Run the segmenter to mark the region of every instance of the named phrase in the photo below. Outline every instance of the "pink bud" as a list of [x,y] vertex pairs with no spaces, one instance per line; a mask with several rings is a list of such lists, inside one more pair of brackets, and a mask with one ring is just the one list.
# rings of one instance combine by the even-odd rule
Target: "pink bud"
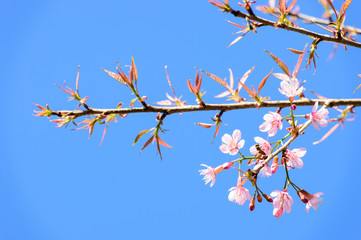
[[227,162],[223,164],[222,163],[222,167],[226,170],[230,169],[233,165],[235,163],[233,162]]
[[301,191],[297,191],[297,193],[303,203],[307,203],[308,201],[307,197],[305,196],[306,195],[301,192],[302,190]]
[[273,202],[273,199],[269,196],[264,193],[262,194],[265,199],[269,202]]
[[250,211],[253,211],[255,208],[255,197],[254,195],[250,203],[249,207]]
[[261,203],[263,199],[262,198],[260,194],[257,194],[257,201]]
[[296,104],[292,104],[291,107],[291,108],[293,111],[297,109],[297,105]]
[[275,156],[272,163],[271,168],[272,173],[275,174],[277,172],[278,168],[278,158],[279,160],[278,156]]

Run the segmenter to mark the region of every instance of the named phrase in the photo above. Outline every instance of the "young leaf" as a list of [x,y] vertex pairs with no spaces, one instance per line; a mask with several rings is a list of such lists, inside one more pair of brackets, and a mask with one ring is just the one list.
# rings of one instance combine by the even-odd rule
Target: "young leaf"
[[268,75],[261,81],[258,87],[258,93],[260,93],[260,92],[267,80],[271,74],[273,70],[273,68]]
[[284,62],[274,55],[266,50],[264,51],[269,54],[273,59],[281,68],[287,75],[291,76],[290,72],[287,66]]
[[238,88],[238,90],[239,92],[242,87],[242,84],[244,84],[250,74],[254,69],[256,67],[253,67],[247,71],[242,77],[239,81]]
[[154,138],[154,136],[153,136],[149,138],[142,148],[140,152],[142,152],[142,150],[148,146],[152,141]]
[[133,143],[134,146],[138,140],[145,134],[154,129],[153,127],[152,129],[144,130],[141,131],[136,137]]
[[226,82],[219,77],[213,74],[208,73],[203,70],[202,69],[203,74],[204,72],[205,74],[213,79],[223,86],[230,90],[229,87]]
[[110,75],[110,76],[123,84],[127,85],[126,84],[126,83],[121,76],[113,72],[109,71],[105,69],[103,69],[106,73]]

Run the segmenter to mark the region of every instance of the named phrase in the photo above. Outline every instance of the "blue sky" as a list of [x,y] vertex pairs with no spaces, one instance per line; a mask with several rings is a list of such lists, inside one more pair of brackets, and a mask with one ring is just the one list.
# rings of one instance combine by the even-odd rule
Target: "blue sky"
[[[3,83],[1,128],[3,153],[0,164],[0,238],[8,240],[23,239],[31,240],[122,239],[245,238],[252,237],[274,239],[280,234],[297,239],[340,238],[355,237],[361,227],[360,184],[361,178],[357,171],[361,166],[359,153],[361,126],[357,113],[355,121],[346,123],[343,130],[339,129],[324,142],[316,146],[311,143],[321,138],[333,124],[318,131],[310,127],[306,134],[295,141],[291,148],[307,147],[303,168],[291,170],[291,178],[300,186],[312,193],[324,192],[321,209],[308,213],[294,191],[289,192],[295,201],[290,214],[284,214],[279,220],[272,215],[273,205],[264,201],[251,213],[246,202],[242,207],[228,201],[228,189],[237,183],[237,170],[220,173],[214,187],[205,186],[198,172],[202,164],[217,166],[235,158],[218,151],[222,135],[239,128],[246,142],[243,152],[248,155],[255,136],[267,137],[258,130],[263,114],[276,109],[248,110],[227,112],[222,120],[225,124],[212,144],[214,129],[206,129],[196,126],[194,122],[209,122],[216,112],[174,114],[165,119],[164,128],[168,130],[163,138],[173,149],[163,149],[163,162],[159,158],[153,145],[139,154],[144,138],[134,147],[132,142],[139,131],[156,126],[155,114],[133,114],[111,125],[101,147],[99,144],[104,126],[97,127],[89,141],[87,130],[72,131],[75,127],[58,129],[45,118],[33,118],[34,103],[48,105],[53,109],[75,109],[76,103],[67,101],[67,95],[53,84],[63,85],[64,79],[70,87],[75,87],[76,67],[80,64],[80,94],[89,97],[88,104],[93,107],[114,108],[121,101],[127,106],[132,97],[127,89],[103,72],[102,68],[115,71],[117,60],[122,67],[130,64],[133,56],[138,69],[140,94],[147,96],[151,104],[165,99],[165,92],[171,93],[163,70],[166,64],[177,95],[182,95],[189,105],[196,102],[186,86],[186,78],[194,80],[197,67],[227,79],[229,67],[239,79],[251,66],[255,68],[246,83],[255,86],[273,68],[275,73],[282,71],[264,51],[270,51],[285,61],[292,70],[298,58],[285,48],[302,49],[310,40],[305,36],[269,28],[260,28],[257,34],[251,33],[234,46],[227,48],[235,37],[232,33],[239,31],[224,20],[240,23],[242,21],[219,11],[207,1],[176,0],[170,1],[14,1],[3,2],[0,17],[1,78]],[[361,81],[355,74],[360,72],[360,50],[349,47],[347,52],[340,47],[334,59],[326,61],[333,48],[332,43],[322,43],[318,48],[317,72],[313,76],[313,69],[300,72],[299,78],[306,81],[306,97],[314,98],[308,89],[331,98],[360,98],[361,91],[351,94]],[[261,188],[268,194],[283,187],[285,172],[280,171],[273,177],[260,179]],[[221,103],[225,100],[213,98],[223,91],[213,80],[204,75],[205,102]],[[279,80],[271,76],[261,93],[274,99],[286,99],[278,92]],[[361,8],[361,4],[355,0],[348,11],[347,24],[361,26],[357,10]],[[308,5],[300,1],[301,12],[320,17],[322,9],[320,4]],[[297,115],[311,112],[311,107],[297,108]],[[330,117],[336,117],[338,113],[331,110]],[[338,9],[342,1],[335,0]],[[230,1],[232,6],[236,7],[236,1]]]

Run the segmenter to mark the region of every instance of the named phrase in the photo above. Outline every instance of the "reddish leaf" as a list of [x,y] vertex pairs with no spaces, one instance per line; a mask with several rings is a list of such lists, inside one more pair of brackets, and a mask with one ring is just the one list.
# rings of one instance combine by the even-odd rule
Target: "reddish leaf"
[[159,143],[163,146],[170,148],[171,148],[173,147],[169,145],[162,140],[158,137],[157,140],[158,138]]
[[189,80],[187,78],[187,84],[190,91],[194,94],[196,94],[195,90]]
[[250,89],[241,82],[239,82],[248,93],[251,98],[253,98],[255,96],[252,90]]
[[300,51],[300,50],[288,48],[288,50],[289,50],[294,53],[297,54],[301,54],[305,52]]
[[134,146],[138,140],[145,134],[154,129],[153,127],[152,129],[144,130],[141,131],[136,137],[133,143]]
[[121,76],[113,72],[109,71],[105,69],[103,69],[106,73],[110,75],[110,76],[123,84],[127,85],[126,84],[126,83]]
[[302,63],[302,62],[305,52],[306,49],[308,44],[306,43],[305,47],[303,51],[300,55],[299,57],[296,65],[293,72],[293,77],[296,78],[299,71],[300,67]]
[[287,75],[291,76],[290,72],[287,66],[284,62],[274,55],[266,50],[264,51],[269,54],[273,59],[281,68]]
[[289,6],[287,9],[287,13],[289,13],[296,3],[297,1],[298,0],[294,0]]
[[[354,91],[353,93],[354,93],[361,87],[361,83]],[[356,74],[360,77],[361,77],[361,74]]]
[[133,76],[135,80],[135,82],[137,82],[138,76],[137,70],[134,60],[133,56],[132,59],[132,71],[133,69],[132,73],[133,71]]
[[223,80],[219,77],[213,74],[208,73],[203,70],[201,71],[206,74],[206,75],[210,77],[220,84],[225,87],[229,90],[231,90],[225,81]]
[[327,0],[327,1],[332,8],[336,16],[337,19],[338,17],[337,12],[334,7],[332,1],[333,0]]
[[268,75],[261,81],[258,87],[258,93],[260,93],[260,92],[267,80],[271,74],[273,70],[273,68]]
[[209,128],[213,126],[215,124],[201,123],[195,123],[195,124],[200,126],[204,128]]
[[314,146],[315,145],[323,141],[329,136],[337,129],[341,122],[339,122],[331,128],[319,141],[313,142]]
[[142,148],[140,152],[142,152],[142,150],[148,146],[152,141],[154,137],[155,136],[153,136],[149,138],[146,142]]
[[239,92],[243,83],[244,84],[250,74],[254,69],[256,67],[253,67],[247,71],[242,77],[239,81],[238,90]]

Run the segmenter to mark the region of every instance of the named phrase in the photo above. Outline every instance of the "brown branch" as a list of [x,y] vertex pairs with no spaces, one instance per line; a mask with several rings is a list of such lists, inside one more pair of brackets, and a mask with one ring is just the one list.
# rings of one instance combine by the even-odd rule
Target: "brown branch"
[[[145,112],[164,113],[168,115],[175,113],[189,112],[208,111],[216,110],[225,111],[235,110],[242,109],[261,108],[280,107],[289,107],[291,103],[287,100],[282,101],[263,101],[261,105],[256,102],[245,102],[230,104],[207,104],[204,106],[195,105],[191,105],[180,107],[166,107],[150,106],[149,104],[147,108],[143,107],[130,108],[116,109],[101,109],[91,108],[88,110],[70,110],[52,111],[52,115],[55,115],[60,117],[69,116],[78,117],[88,115],[94,115],[103,114],[101,115],[118,114],[145,113]],[[324,105],[327,101],[329,103],[328,107],[341,106],[352,105],[356,107],[361,105],[361,99],[329,99],[325,100],[317,99],[303,99],[294,101],[292,102],[298,106],[312,106],[318,101],[320,105]]]
[[[299,33],[310,36],[316,39],[317,38],[321,40],[321,41],[325,41],[337,43],[355,47],[357,48],[361,48],[361,43],[343,38],[336,37],[315,32],[300,27],[296,27],[285,25],[279,25],[276,27],[283,29]],[[250,15],[246,13],[239,11],[231,10],[230,12],[236,17],[238,17],[243,18],[248,20],[249,19],[260,23],[264,26],[270,26],[274,27],[276,23],[277,22],[273,21],[259,17],[255,15]]]
[[[291,16],[297,17],[297,18],[305,20],[305,23],[316,23],[328,26],[329,25],[333,22],[330,21],[325,19],[315,17],[300,13],[296,14],[291,12],[288,14]],[[349,26],[343,26],[344,29],[349,32],[354,32],[358,34],[361,34],[361,29],[355,27]]]

